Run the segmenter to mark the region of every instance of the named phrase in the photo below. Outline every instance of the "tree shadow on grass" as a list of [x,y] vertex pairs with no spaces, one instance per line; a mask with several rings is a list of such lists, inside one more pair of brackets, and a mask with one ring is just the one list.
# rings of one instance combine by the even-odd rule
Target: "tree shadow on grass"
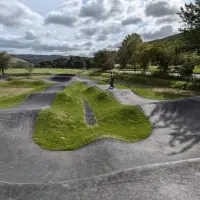
[[[163,102],[151,105],[148,116],[150,119],[154,128],[162,130],[163,129],[169,129],[169,137],[170,135],[169,145],[174,151],[169,155],[174,155],[185,152],[191,149],[200,142],[200,102],[190,99],[185,99],[183,100],[178,100]],[[177,150],[179,151],[174,152]]]

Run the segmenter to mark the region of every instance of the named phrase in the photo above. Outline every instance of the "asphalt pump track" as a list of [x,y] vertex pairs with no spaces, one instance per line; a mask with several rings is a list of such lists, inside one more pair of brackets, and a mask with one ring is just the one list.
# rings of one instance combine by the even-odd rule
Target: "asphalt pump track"
[[103,199],[108,200],[128,200],[132,199],[143,200],[172,200],[176,199],[183,200],[189,199],[194,200],[200,200],[200,148],[199,144],[200,140],[200,98],[198,97],[169,101],[157,102],[147,99],[142,98],[129,91],[113,90],[113,96],[122,103],[136,105],[148,117],[151,122],[154,130],[148,139],[135,143],[127,143],[114,140],[103,140],[94,142],[80,149],[73,151],[48,151],[43,149],[33,142],[32,136],[36,120],[40,111],[50,107],[57,93],[61,91],[68,85],[78,79],[72,78],[59,81],[56,77],[57,84],[48,88],[45,92],[31,94],[28,99],[18,106],[12,108],[0,110],[0,200],[25,200],[29,199],[40,200],[59,199],[63,200],[70,199],[98,200]]

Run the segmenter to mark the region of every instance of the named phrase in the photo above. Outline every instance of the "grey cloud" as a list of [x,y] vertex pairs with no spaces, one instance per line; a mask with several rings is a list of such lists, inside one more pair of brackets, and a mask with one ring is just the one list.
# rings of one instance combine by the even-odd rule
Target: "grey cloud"
[[28,48],[28,47],[27,43],[23,42],[21,42],[21,38],[17,37],[12,37],[6,36],[8,37],[2,36],[0,36],[0,46],[3,48],[10,48],[23,49]]
[[61,52],[65,52],[78,50],[77,46],[75,44],[74,46],[67,44],[63,43],[65,44],[48,44],[44,43],[46,44],[42,43],[44,44],[38,43],[40,44],[34,45],[33,44],[32,49],[36,51],[40,51],[51,52],[56,51]]
[[169,16],[167,17],[161,18],[156,21],[156,24],[170,23],[175,22],[179,20],[180,20],[178,16],[177,17],[175,16]]
[[96,39],[98,41],[104,41],[108,39],[108,36],[106,35],[101,35],[103,34],[99,35],[98,35]]
[[92,28],[82,28],[81,31],[84,35],[88,36],[92,36],[96,34],[98,30],[98,28],[96,27]]
[[64,52],[80,50],[81,48],[81,46],[77,44],[72,44],[64,42],[62,43],[59,41],[55,41],[51,43],[43,43],[42,41],[38,40],[33,40],[27,41],[29,40],[24,40],[24,38],[14,37],[6,37],[0,36],[0,45],[2,48],[21,49],[29,49],[34,51],[49,52],[53,52],[57,51],[60,52]]
[[108,24],[102,27],[101,30],[101,34],[106,35],[119,33],[121,30],[121,24],[117,23],[112,23]]
[[135,24],[142,22],[142,19],[139,17],[130,17],[128,18],[124,20],[123,20],[121,24],[124,26]]
[[106,20],[112,17],[112,16],[116,16],[115,17],[122,13],[124,8],[123,7],[121,0],[109,0],[109,6],[107,3],[105,7],[104,4],[105,0],[91,0],[93,1],[88,1],[87,4],[86,4],[81,7],[80,14],[81,17],[89,17],[93,19],[94,20],[98,21],[102,20]]
[[85,17],[91,17],[96,19],[99,20],[101,19],[105,12],[105,7],[104,9],[103,1],[101,0],[97,0],[90,3],[91,2],[89,2],[81,7],[80,14],[80,16]]
[[178,11],[177,8],[171,6],[169,2],[170,1],[164,0],[153,0],[155,1],[150,1],[146,4],[145,11],[145,12],[147,16],[158,17],[166,16],[171,15],[175,15],[177,12]]
[[112,5],[111,8],[108,13],[108,16],[114,16],[122,12],[123,11],[123,7],[120,0],[111,0]]
[[[108,35],[113,34],[115,34],[120,33],[121,29],[121,24],[119,23],[108,23],[110,24],[106,24],[98,27],[94,27],[84,28],[80,29],[80,32],[85,36],[90,37],[95,36],[96,41],[104,41],[108,39]],[[77,38],[82,39],[80,38],[84,37],[78,34],[77,37]]]
[[29,40],[33,40],[37,39],[36,35],[34,35],[34,33],[30,31],[26,31],[24,39]]
[[174,34],[173,27],[172,25],[167,25],[160,28],[160,29],[155,31],[143,33],[142,35],[144,39],[144,40],[149,41],[149,40],[160,39]]
[[88,47],[94,46],[92,45],[94,44],[90,41],[87,42],[82,45]]
[[55,12],[50,12],[45,19],[45,24],[58,24],[66,26],[72,27],[76,21],[77,20],[76,17],[67,15],[67,14],[62,13],[58,11],[53,11]]

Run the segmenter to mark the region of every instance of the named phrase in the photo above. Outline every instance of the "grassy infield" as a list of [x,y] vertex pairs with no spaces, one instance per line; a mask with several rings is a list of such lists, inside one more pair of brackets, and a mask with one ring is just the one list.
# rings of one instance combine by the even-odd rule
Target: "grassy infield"
[[[73,150],[81,147],[93,141],[104,138],[113,138],[130,142],[135,142],[148,137],[151,131],[151,126],[149,121],[137,107],[133,106],[124,106],[118,103],[109,93],[101,91],[95,87],[88,87],[81,83],[76,83],[66,88],[64,92],[57,95],[52,108],[41,111],[36,124],[36,129],[33,137],[36,143],[38,143],[42,148],[53,150]],[[83,98],[85,98],[93,110],[98,123],[99,124],[93,127],[88,127],[85,122],[84,117]]]

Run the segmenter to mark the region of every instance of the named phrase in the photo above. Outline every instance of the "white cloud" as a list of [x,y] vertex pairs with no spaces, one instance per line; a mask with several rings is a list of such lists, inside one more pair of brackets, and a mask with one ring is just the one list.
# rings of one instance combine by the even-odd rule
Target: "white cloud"
[[71,15],[65,14],[59,11],[51,11],[53,12],[48,13],[47,17],[45,19],[45,24],[58,24],[71,27],[72,26],[73,26],[76,21],[77,20],[75,16]]
[[[38,52],[72,54],[83,54],[87,55],[96,50],[106,47],[111,47],[115,48],[124,38],[128,34],[135,32],[141,33],[145,40],[149,40],[161,38],[176,33],[180,26],[179,19],[176,14],[179,8],[185,1],[183,0],[88,0],[86,4],[82,4],[82,0],[63,0],[62,4],[58,5],[52,10],[42,16],[36,12],[42,11],[38,1],[32,1],[30,5],[34,4],[33,8],[27,6],[18,0],[8,0],[6,1],[0,0],[0,47],[11,51],[20,52]],[[49,10],[47,7],[45,10]]]
[[31,27],[37,25],[37,26],[42,24],[43,17],[26,6],[19,1],[17,0],[11,0],[7,1],[1,0],[0,3],[0,24],[3,24],[4,26],[13,27],[13,26],[18,27]]
[[144,40],[148,41],[152,40],[159,39],[172,35],[176,33],[176,31],[174,30],[172,25],[163,25],[165,26],[158,27],[154,29],[150,30],[146,30],[144,29],[141,34]]

